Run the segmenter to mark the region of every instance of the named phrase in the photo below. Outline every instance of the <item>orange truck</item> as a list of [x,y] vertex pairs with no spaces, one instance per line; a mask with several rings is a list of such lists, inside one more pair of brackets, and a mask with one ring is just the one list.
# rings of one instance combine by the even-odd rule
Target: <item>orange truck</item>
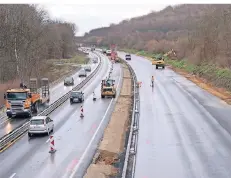
[[111,45],[111,60],[114,60],[115,62],[119,62],[119,61],[118,55],[116,49],[116,45]]
[[8,89],[4,95],[6,109],[6,113],[9,118],[15,117],[16,116],[20,116],[31,117],[33,113],[38,113],[39,109],[40,106],[50,101],[49,82],[48,78],[42,78],[41,81],[41,92],[39,92],[38,87],[38,82],[36,78],[30,78],[29,89],[25,86],[19,86],[22,88]]

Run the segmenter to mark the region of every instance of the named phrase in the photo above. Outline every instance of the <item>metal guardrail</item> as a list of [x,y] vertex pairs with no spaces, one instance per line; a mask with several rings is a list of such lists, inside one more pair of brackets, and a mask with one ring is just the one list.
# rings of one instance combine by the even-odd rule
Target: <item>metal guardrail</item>
[[[27,122],[15,129],[11,132],[4,136],[0,139],[0,150],[1,150],[5,147],[23,134],[28,130],[29,125],[29,121]],[[39,114],[37,115],[41,116],[48,115],[51,113],[61,105],[70,97],[71,91],[70,91],[64,95],[49,106],[49,107]],[[96,69],[88,76],[87,76],[85,80],[84,80],[79,84],[75,87],[74,86],[73,90],[78,90],[82,88],[99,70],[102,65],[102,61],[101,56],[96,53],[95,53],[98,57],[100,60],[100,62]]]
[[140,101],[139,90],[139,86],[136,75],[129,63],[124,60],[124,61],[128,67],[132,75],[133,79],[134,87],[133,102],[133,106],[132,117],[129,135],[127,147],[125,157],[124,164],[122,172],[122,178],[134,178],[135,166],[136,162],[137,144],[138,140],[139,120]]

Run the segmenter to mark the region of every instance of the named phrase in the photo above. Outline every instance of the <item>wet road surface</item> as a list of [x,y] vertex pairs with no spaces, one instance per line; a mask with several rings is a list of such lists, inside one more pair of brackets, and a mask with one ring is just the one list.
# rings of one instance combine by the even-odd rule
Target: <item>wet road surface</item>
[[[167,68],[164,70],[157,70],[152,66],[150,61],[138,56],[132,55],[132,60],[128,61],[135,71],[138,79],[142,84],[140,91],[140,113],[139,126],[138,149],[136,160],[135,178],[227,178],[231,178],[231,138],[230,134],[231,130],[231,107],[223,102],[219,99],[200,88],[190,81],[179,75]],[[155,85],[153,90],[151,87],[151,76],[155,75]],[[124,59],[125,53],[120,52],[118,55]]]
[[[60,82],[52,87],[51,86],[50,92],[51,96],[50,99],[50,103],[45,107],[47,107],[58,99],[65,94],[73,89],[73,87],[77,85],[83,80],[86,78],[79,78],[78,75],[79,74],[77,70],[77,72],[71,76],[74,78],[75,84],[74,86],[68,86],[64,86],[63,81]],[[29,119],[21,118],[9,118],[5,117],[5,118],[0,120],[0,138],[6,134],[10,132],[27,121]],[[89,75],[91,74],[98,65],[100,63],[94,64],[92,62],[91,60],[89,65],[91,65],[92,71],[87,73]],[[97,56],[93,53],[89,53],[91,54],[89,55],[91,58]]]
[[[69,177],[76,172],[82,175],[86,167],[85,163],[89,163],[97,146],[96,142],[91,142],[92,137],[95,136],[96,129],[99,132],[98,128],[105,116],[105,113],[113,111],[109,108],[112,99],[108,98],[102,99],[100,97],[101,80],[106,77],[106,72],[108,68],[104,67],[91,83],[87,84],[83,89],[85,96],[85,100],[83,106],[85,115],[84,119],[80,119],[80,108],[81,104],[76,104],[70,105],[69,100],[59,108],[53,112],[50,116],[54,121],[55,124],[54,133],[55,146],[57,150],[54,155],[50,155],[49,150],[49,143],[48,136],[35,137],[31,139],[28,139],[27,135],[24,136],[8,149],[4,152],[0,154],[0,178],[8,178],[12,176],[15,178],[42,178],[46,177],[53,178],[62,178]],[[112,76],[116,81],[117,86],[121,72],[120,65],[116,64],[113,71]],[[98,98],[94,103],[92,99],[92,93],[94,90],[97,97]],[[77,164],[81,164],[81,167],[76,168]],[[101,137],[103,133],[103,130],[101,130]],[[90,151],[86,154],[85,150]],[[97,143],[100,139],[98,137]],[[89,142],[91,143],[89,147]]]

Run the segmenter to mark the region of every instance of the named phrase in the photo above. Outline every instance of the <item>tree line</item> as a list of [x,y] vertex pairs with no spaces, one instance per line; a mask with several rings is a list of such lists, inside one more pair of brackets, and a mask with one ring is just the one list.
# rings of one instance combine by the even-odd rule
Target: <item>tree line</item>
[[146,15],[130,19],[126,19],[117,24],[112,24],[108,27],[94,29],[84,35],[85,43],[97,43],[100,45],[108,45],[115,43],[122,48],[131,48],[139,50],[146,50],[153,53],[165,53],[172,49],[176,50],[177,58],[180,59],[186,59],[193,63],[198,65],[204,62],[216,64],[222,67],[231,67],[231,54],[230,50],[231,36],[231,5],[221,5],[195,4],[191,5],[183,4],[184,5],[169,6],[158,12],[152,12]]
[[11,80],[18,79],[28,80],[29,77],[39,77],[41,72],[41,67],[47,59],[69,58],[74,52],[76,47],[74,40],[75,33],[77,29],[74,24],[57,20],[51,20],[47,11],[35,5],[20,4],[1,4],[0,9],[0,78],[1,83]]

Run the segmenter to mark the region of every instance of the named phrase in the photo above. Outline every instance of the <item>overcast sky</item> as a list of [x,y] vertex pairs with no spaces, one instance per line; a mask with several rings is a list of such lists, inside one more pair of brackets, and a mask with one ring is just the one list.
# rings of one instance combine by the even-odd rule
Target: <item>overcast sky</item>
[[82,35],[86,32],[90,31],[92,29],[104,26],[108,26],[111,23],[117,23],[124,19],[130,18],[146,14],[152,11],[152,10],[157,11],[161,10],[167,6],[166,4],[136,4],[130,5],[126,4],[120,5],[116,4],[96,4],[98,5],[88,4],[85,5],[81,4],[72,4],[68,5],[56,4],[41,4],[49,13],[52,18],[56,18],[68,21],[74,23],[78,26],[78,33],[75,35]]

